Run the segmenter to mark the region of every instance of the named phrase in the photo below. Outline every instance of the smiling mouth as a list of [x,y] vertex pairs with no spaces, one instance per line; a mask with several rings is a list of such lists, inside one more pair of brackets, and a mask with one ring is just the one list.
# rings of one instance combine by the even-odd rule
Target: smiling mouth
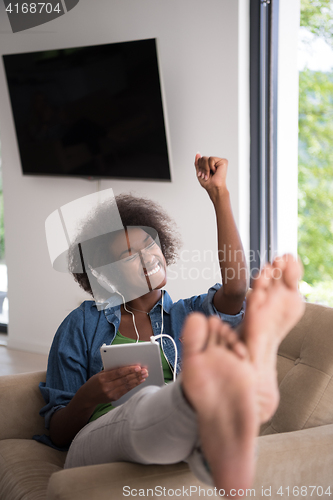
[[155,267],[148,272],[145,269],[144,272],[145,276],[148,277],[149,277],[157,273],[161,268],[160,264],[158,262]]

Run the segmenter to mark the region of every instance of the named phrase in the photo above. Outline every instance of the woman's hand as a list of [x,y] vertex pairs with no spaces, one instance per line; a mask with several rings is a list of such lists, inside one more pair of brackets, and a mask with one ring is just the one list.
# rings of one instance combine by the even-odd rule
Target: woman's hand
[[132,389],[144,382],[148,375],[147,369],[138,365],[134,365],[108,370],[104,370],[94,375],[81,387],[79,391],[84,392],[86,401],[91,406],[95,406],[98,404],[111,402],[117,400]]
[[148,377],[148,373],[147,369],[138,365],[134,365],[120,368],[102,371],[91,377],[87,382],[82,385],[73,398],[66,407],[60,409],[53,414],[50,421],[50,437],[54,444],[60,447],[68,446],[77,433],[87,424],[97,404],[115,401],[132,389],[140,384]]
[[209,192],[217,188],[220,189],[226,189],[226,180],[228,164],[228,160],[216,157],[202,157],[198,152],[195,157],[195,166],[198,180],[202,187],[203,187]]

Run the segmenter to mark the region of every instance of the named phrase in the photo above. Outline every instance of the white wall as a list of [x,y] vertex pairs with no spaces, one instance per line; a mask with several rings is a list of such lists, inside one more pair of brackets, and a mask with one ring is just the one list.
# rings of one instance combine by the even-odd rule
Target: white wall
[[[216,229],[213,209],[208,197],[195,178],[193,162],[195,153],[222,156],[229,158],[228,180],[235,216],[247,248],[249,239],[248,179],[249,137],[248,94],[249,0],[102,0],[80,0],[79,4],[65,16],[34,29],[12,34],[0,1],[0,50],[2,54],[114,42],[153,37],[157,37],[167,116],[173,179],[172,183],[117,181],[104,180],[100,182],[100,189],[113,188],[115,194],[128,191],[157,200],[176,220],[183,238],[186,259],[190,258],[190,262],[180,262],[170,274],[168,289],[174,299],[203,292],[219,278],[213,276],[214,264],[217,271],[217,262],[191,262],[198,256],[203,260],[204,250],[216,249]],[[53,271],[49,261],[44,232],[44,220],[55,209],[68,202],[97,190],[99,183],[75,179],[22,177],[17,144],[2,63],[0,69],[0,134],[2,150],[6,244],[6,257],[9,281],[9,346],[37,352],[47,352],[57,327],[62,320],[85,296],[69,276]],[[207,266],[213,271],[202,276],[202,272]]]
[[300,0],[279,0],[279,31],[278,64],[278,106],[277,155],[277,197],[278,209],[277,232],[277,250],[279,254],[290,252],[297,255],[298,199],[298,100],[299,90],[298,57],[298,43],[300,19]]

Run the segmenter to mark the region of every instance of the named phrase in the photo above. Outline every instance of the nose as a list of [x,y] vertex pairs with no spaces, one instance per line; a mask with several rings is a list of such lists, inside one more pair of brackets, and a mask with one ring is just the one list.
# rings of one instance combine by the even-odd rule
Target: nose
[[155,256],[151,253],[149,251],[143,250],[142,251],[142,256],[145,263],[148,264],[154,261],[155,260]]
[[141,250],[142,257],[145,264],[148,265],[155,261],[156,259],[153,249],[146,249],[146,248]]

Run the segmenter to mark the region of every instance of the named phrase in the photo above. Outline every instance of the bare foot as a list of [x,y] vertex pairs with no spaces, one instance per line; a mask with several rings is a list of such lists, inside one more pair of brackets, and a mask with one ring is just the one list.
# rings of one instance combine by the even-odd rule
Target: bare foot
[[216,317],[207,318],[196,313],[189,316],[183,329],[183,355],[182,384],[185,395],[197,413],[202,451],[209,465],[215,486],[219,489],[224,489],[228,496],[231,489],[245,489],[250,487],[253,479],[255,459],[255,439],[258,433],[259,423],[256,395],[257,387],[257,378],[256,371],[249,359],[245,345],[237,340],[236,334]]
[[276,259],[273,263],[265,266],[253,283],[253,289],[247,300],[245,318],[240,330],[243,339],[248,349],[250,357],[258,373],[258,402],[260,406],[260,423],[267,421],[276,411],[279,401],[279,393],[277,384],[276,363],[277,350],[282,340],[304,314],[304,304],[298,290],[298,282],[302,274],[302,265],[291,255],[285,255]]

